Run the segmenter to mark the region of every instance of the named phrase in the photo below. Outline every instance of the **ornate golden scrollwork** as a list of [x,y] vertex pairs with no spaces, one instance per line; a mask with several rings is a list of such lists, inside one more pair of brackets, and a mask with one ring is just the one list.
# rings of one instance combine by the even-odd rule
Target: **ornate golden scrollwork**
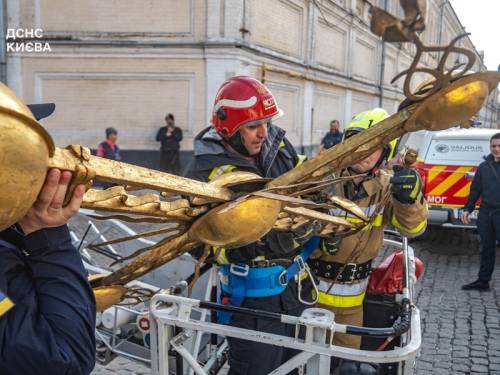
[[[467,121],[480,110],[491,91],[496,88],[500,79],[500,72],[466,73],[474,62],[473,52],[454,46],[461,37],[456,37],[448,47],[427,47],[422,44],[415,33],[424,29],[425,0],[400,0],[406,15],[404,19],[399,19],[376,7],[372,7],[372,30],[387,41],[414,42],[418,51],[410,67],[394,78],[406,75],[404,89],[408,106],[369,129],[329,149],[292,170],[270,181],[247,173],[229,173],[211,183],[205,183],[124,163],[92,156],[88,150],[80,146],[71,146],[67,149],[56,148],[48,134],[16,95],[4,85],[0,85],[0,150],[2,157],[0,161],[0,231],[19,220],[33,204],[41,188],[48,168],[56,168],[73,172],[72,187],[96,179],[121,185],[103,191],[87,190],[82,207],[113,213],[100,218],[166,224],[156,234],[174,235],[134,254],[133,259],[110,274],[92,281],[99,309],[103,309],[127,297],[141,299],[148,297],[137,290],[128,294],[127,283],[151,271],[187,251],[204,244],[233,247],[257,241],[272,228],[287,230],[309,221],[319,224],[318,231],[320,235],[347,235],[362,227],[364,223],[357,227],[340,217],[335,217],[316,210],[334,206],[365,220],[364,214],[354,203],[333,197],[325,205],[307,201],[307,195],[342,181],[329,179],[333,173],[347,167],[366,157],[379,147],[408,132],[422,129],[441,130]],[[427,52],[443,52],[437,68],[429,69],[418,67],[420,56]],[[430,74],[436,80],[414,92],[410,90],[411,78],[418,72]],[[445,62],[451,52],[465,55],[468,59],[467,64],[456,64],[449,72],[445,72]],[[132,190],[152,189],[157,193],[131,194]]]

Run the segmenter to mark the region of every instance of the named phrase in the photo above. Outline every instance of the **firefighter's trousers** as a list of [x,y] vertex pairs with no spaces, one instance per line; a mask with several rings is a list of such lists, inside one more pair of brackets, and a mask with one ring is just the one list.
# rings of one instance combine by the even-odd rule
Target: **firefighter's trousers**
[[[363,305],[352,307],[342,308],[344,307],[335,307],[324,305],[319,304],[318,307],[324,308],[334,312],[335,316],[335,323],[354,325],[359,326],[363,326]],[[342,333],[335,333],[333,341],[334,345],[352,348],[359,349],[361,344],[361,337]]]
[[[346,324],[359,326],[363,326],[363,303],[368,283],[368,277],[351,283],[337,283],[333,284],[329,281],[320,280],[318,283],[319,294],[318,307],[332,311],[335,315],[335,322],[342,324]],[[360,348],[361,341],[361,337],[340,333],[335,333],[333,343],[336,345],[358,349]]]
[[[292,350],[285,348],[262,343],[228,337],[229,349],[229,362],[230,368],[229,375],[258,375],[267,374],[298,353],[296,350]],[[296,283],[291,282],[286,289],[281,295],[259,298],[246,298],[243,303],[242,307],[297,316],[301,314],[306,306],[301,304],[297,298],[297,290]],[[234,314],[232,318],[230,325],[236,327],[293,337],[295,333],[295,327],[270,320],[252,318]]]

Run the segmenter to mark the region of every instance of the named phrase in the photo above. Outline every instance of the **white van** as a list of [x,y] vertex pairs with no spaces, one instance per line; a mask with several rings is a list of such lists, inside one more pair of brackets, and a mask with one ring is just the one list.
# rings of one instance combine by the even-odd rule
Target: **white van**
[[[500,129],[470,128],[471,129],[454,128],[435,132],[427,131],[421,131],[405,135],[401,140],[400,145],[409,147],[418,150],[418,161],[415,167],[419,172],[422,178],[424,195],[429,205],[429,224],[434,225],[464,227],[460,221],[461,213],[469,195],[471,182],[478,166],[490,152],[489,145],[491,136],[500,132]],[[478,211],[474,211],[471,216],[473,220],[469,227],[475,227],[475,221]]]

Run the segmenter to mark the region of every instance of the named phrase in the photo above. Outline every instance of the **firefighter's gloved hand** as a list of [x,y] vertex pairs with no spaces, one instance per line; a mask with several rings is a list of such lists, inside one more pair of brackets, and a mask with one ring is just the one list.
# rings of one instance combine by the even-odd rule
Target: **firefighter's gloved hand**
[[294,248],[298,248],[301,247],[307,243],[311,237],[317,233],[317,228],[315,223],[309,221],[292,230],[293,241],[294,243]]
[[394,175],[391,179],[391,187],[392,193],[395,199],[402,203],[411,204],[415,202],[421,193],[422,187],[422,183],[418,172],[412,169],[407,168],[400,166],[393,166]]
[[296,250],[302,247],[318,232],[319,228],[316,223],[306,222],[305,224],[299,225],[295,228],[288,231],[271,230],[264,238],[264,243],[262,247],[264,250],[263,254],[268,259],[282,258],[287,256],[296,252]]
[[342,239],[341,237],[333,236],[328,236],[330,237],[321,238],[320,244],[320,248],[322,252],[326,255],[336,255],[339,251]]

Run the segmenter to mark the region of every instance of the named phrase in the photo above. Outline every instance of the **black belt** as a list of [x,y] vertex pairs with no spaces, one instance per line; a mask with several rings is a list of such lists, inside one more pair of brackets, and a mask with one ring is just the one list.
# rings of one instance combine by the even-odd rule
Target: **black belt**
[[328,262],[317,259],[311,259],[308,263],[314,276],[330,279],[334,279],[337,274],[338,276],[336,280],[341,283],[343,283],[366,279],[371,274],[372,268],[372,260],[366,261],[368,262],[358,264],[354,263],[347,263],[347,264],[332,262]]
[[252,260],[249,262],[249,266],[253,268],[254,267],[262,268],[275,266],[279,265],[285,267],[286,267],[290,266],[293,262],[293,260],[289,259],[273,259],[269,260],[265,259],[266,260]]

